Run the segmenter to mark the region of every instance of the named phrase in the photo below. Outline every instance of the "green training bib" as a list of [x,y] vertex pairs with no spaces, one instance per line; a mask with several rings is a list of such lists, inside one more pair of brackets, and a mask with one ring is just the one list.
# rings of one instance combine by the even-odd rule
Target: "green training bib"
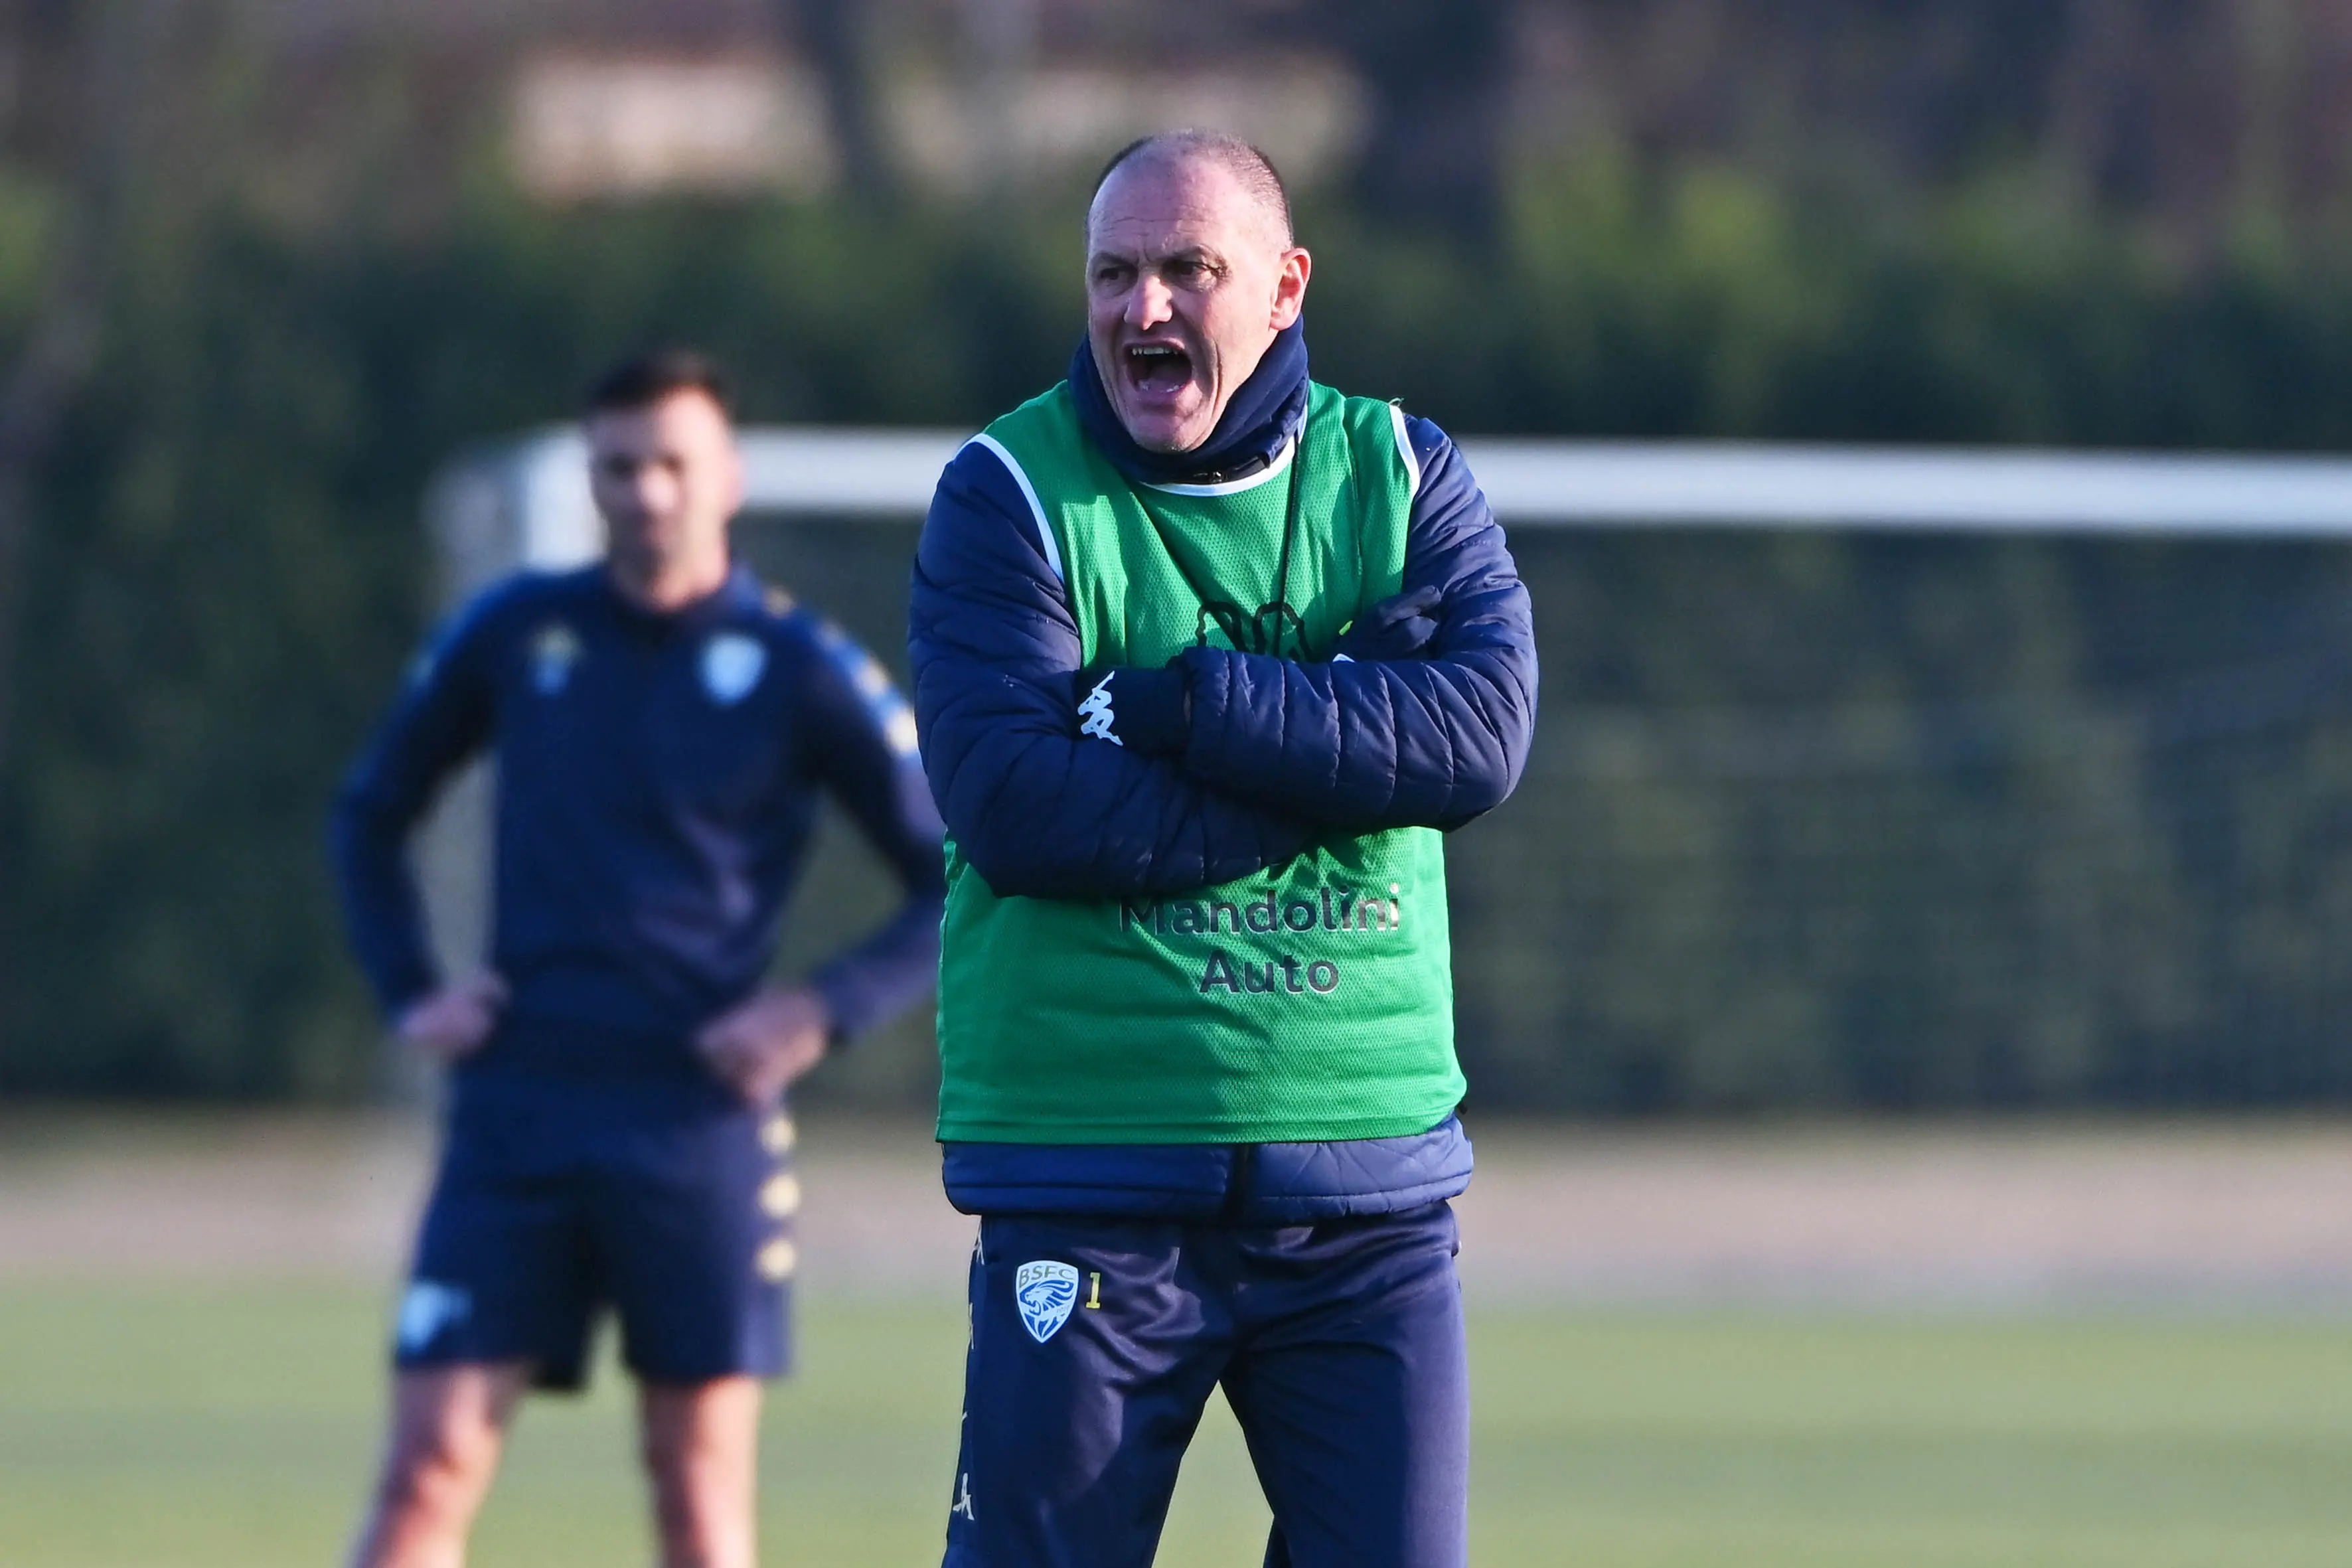
[[[1406,828],[1329,839],[1279,868],[1173,898],[1101,902],[998,897],[950,843],[937,1028],[943,1071],[939,1136],[945,1141],[1103,1143],[1331,1141],[1419,1133],[1444,1120],[1464,1092],[1454,1049],[1450,956],[1441,835]],[[1313,386],[1300,439],[1266,471],[1226,485],[1133,485],[1084,437],[1066,383],[996,421],[980,438],[1007,462],[1035,508],[1081,635],[1085,668],[1162,665],[1187,647],[1203,645],[1316,661],[1364,608],[1399,590],[1415,477],[1400,416],[1389,405]]]

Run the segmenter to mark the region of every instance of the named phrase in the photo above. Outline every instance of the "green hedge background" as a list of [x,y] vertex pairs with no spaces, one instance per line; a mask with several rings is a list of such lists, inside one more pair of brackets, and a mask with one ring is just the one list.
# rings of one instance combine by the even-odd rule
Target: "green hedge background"
[[[433,609],[418,497],[430,469],[465,445],[557,416],[606,356],[654,336],[706,343],[737,368],[751,419],[974,426],[1056,378],[1077,331],[1076,191],[992,208],[779,201],[546,209],[479,172],[436,222],[306,228],[252,204],[212,202],[122,243],[95,366],[39,476],[0,798],[0,1094],[348,1099],[380,1081],[375,1026],[344,956],[320,847],[326,802]],[[1354,391],[1394,396],[1454,431],[2332,450],[2352,437],[2352,270],[2323,237],[2186,257],[2152,230],[2006,176],[1961,180],[1888,211],[1698,159],[1656,167],[1602,151],[1514,163],[1489,235],[1377,219],[1335,195],[1305,203],[1300,227],[1319,258],[1307,323],[1318,374]],[[2095,709],[2111,689],[2276,651],[2283,624],[2324,643],[2347,563],[2328,549],[2221,563],[2195,551],[2018,550],[1944,569],[1854,538],[1738,543],[1675,538],[1596,541],[1545,565],[1546,727],[1574,725],[1580,703],[1738,706],[1869,694],[1841,649],[1879,649],[1953,692],[2015,686]],[[1708,1030],[1659,1020],[1625,1068],[1593,1068],[1591,1042],[1493,1011],[1465,1017],[1467,1050],[1494,1066],[1495,1103],[1596,1109],[2102,1101],[2095,1074],[1922,1072],[1891,1098],[1857,1078],[1703,1067]],[[1757,684],[1757,616],[1811,648],[1811,676]],[[0,323],[22,320],[33,270],[0,266]],[[875,1070],[875,1095],[918,1095],[921,1074]],[[904,590],[889,580],[847,617],[871,625]],[[2347,1086],[2329,1072],[2284,1098],[2334,1098]],[[0,215],[35,233],[45,209],[29,196]],[[1889,594],[1940,602],[1890,623]],[[2315,742],[2275,766],[2319,769]]]

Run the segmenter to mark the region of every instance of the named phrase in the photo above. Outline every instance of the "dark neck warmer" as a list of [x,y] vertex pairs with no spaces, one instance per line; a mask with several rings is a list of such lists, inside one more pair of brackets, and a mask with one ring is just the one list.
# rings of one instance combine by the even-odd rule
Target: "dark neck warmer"
[[1219,482],[1248,476],[1268,465],[1299,426],[1307,403],[1308,374],[1302,319],[1279,333],[1248,379],[1236,390],[1210,437],[1196,449],[1173,453],[1154,452],[1138,446],[1118,420],[1097,374],[1089,343],[1082,339],[1072,360],[1069,379],[1082,430],[1126,477],[1144,483]]

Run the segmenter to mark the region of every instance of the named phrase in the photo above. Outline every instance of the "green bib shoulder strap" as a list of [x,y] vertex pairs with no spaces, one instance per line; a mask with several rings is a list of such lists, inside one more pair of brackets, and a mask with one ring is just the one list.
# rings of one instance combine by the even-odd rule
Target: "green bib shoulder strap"
[[[1314,384],[1301,436],[1267,470],[1225,485],[1131,485],[1085,436],[1066,383],[991,424],[982,437],[1012,469],[1044,531],[1048,556],[1068,591],[1089,666],[1160,663],[1195,642],[1296,657],[1321,657],[1356,611],[1349,597],[1364,589],[1363,605],[1394,593],[1402,581],[1405,526],[1418,477],[1398,409]],[[1286,523],[1341,548],[1323,563],[1314,591],[1302,587],[1304,539],[1290,539],[1293,583],[1278,584]],[[1139,578],[1171,567],[1194,618],[1187,625],[1153,627],[1154,612],[1184,608],[1173,600],[1131,593]],[[1258,609],[1286,602],[1298,618],[1278,628],[1255,620]],[[1335,541],[1327,525],[1341,516],[1350,523]],[[1211,582],[1223,592],[1200,593]]]

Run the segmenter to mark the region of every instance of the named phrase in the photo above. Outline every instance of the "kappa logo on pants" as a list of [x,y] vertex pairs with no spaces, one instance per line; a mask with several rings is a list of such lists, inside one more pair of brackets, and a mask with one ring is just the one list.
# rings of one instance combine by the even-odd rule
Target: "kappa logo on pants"
[[1075,1267],[1059,1261],[1041,1260],[1022,1264],[1016,1271],[1014,1288],[1016,1305],[1025,1328],[1035,1341],[1042,1344],[1050,1339],[1070,1317],[1077,1297],[1079,1275]]

